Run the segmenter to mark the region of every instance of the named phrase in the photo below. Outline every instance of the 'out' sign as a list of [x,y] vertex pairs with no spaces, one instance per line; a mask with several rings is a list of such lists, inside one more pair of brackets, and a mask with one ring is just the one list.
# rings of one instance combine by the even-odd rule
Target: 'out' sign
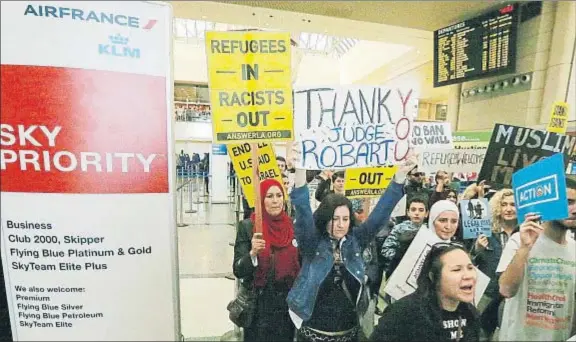
[[251,31],[249,32],[206,32],[206,51],[207,55],[211,105],[213,120],[214,142],[225,143],[233,143],[275,141],[293,141],[293,123],[291,75],[291,46],[289,33]]
[[380,196],[388,186],[397,170],[397,166],[387,166],[383,167],[357,168],[350,168],[346,170],[345,177],[345,196],[349,198],[367,198]]

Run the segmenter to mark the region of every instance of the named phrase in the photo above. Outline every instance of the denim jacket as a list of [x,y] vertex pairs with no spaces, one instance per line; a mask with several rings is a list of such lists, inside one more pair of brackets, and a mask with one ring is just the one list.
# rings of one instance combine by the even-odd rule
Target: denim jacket
[[[334,260],[331,243],[328,237],[321,236],[315,226],[310,205],[309,191],[307,185],[302,187],[294,189],[291,194],[292,203],[296,208],[295,234],[302,259],[302,266],[298,277],[289,293],[287,300],[290,310],[305,322],[311,318],[320,286],[333,267]],[[341,244],[342,261],[346,268],[361,285],[356,304],[358,314],[362,316],[368,305],[368,296],[365,287],[365,267],[362,252],[375,237],[379,230],[387,223],[394,208],[404,194],[404,186],[392,181],[387,189],[366,221],[358,227],[353,227]]]

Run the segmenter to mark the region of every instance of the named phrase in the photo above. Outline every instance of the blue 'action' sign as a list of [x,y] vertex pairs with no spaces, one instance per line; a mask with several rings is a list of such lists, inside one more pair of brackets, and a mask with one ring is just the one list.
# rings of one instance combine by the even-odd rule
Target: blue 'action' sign
[[518,218],[521,223],[524,219],[525,214],[530,213],[536,213],[540,215],[542,221],[547,221],[567,218],[569,216],[567,202],[566,185],[564,171],[564,158],[562,154],[558,153],[550,157],[533,164],[520,170],[513,174],[512,185],[513,183]]

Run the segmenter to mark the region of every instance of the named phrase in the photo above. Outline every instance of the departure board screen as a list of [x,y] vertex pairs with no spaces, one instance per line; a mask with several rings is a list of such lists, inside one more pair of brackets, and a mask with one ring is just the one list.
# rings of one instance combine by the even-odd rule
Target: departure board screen
[[472,19],[455,24],[438,30],[434,32],[434,87],[438,87],[485,77],[514,72],[516,61],[516,41],[519,16],[519,7],[514,4]]

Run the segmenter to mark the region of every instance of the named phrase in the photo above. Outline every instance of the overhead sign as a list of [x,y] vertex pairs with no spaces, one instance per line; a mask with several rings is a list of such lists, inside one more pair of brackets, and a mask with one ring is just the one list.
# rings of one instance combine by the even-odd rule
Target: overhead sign
[[174,142],[172,132],[172,80],[171,72],[172,18],[171,7],[152,2],[57,2],[62,8],[42,2],[1,2],[2,29],[0,160],[0,212],[2,264],[13,336],[15,341],[155,340],[172,341],[180,339],[176,229],[175,225]]
[[442,149],[426,149],[418,154],[419,161],[418,164],[418,171],[428,173],[434,173],[440,171],[446,171],[450,170],[455,172],[466,173],[479,172],[485,157],[485,150],[481,149],[454,149],[450,150]]
[[462,219],[463,239],[475,239],[481,234],[487,237],[492,236],[492,215],[488,200],[484,198],[479,199],[463,200],[459,202]]
[[[227,145],[229,155],[232,161],[235,172],[243,191],[243,193],[250,207],[254,207],[254,185],[256,182],[253,178],[253,169],[251,154],[252,149],[250,143],[234,144]],[[258,169],[260,178],[259,181],[269,178],[276,179],[280,184],[284,184],[282,178],[276,159],[272,144],[262,143],[258,143]]]
[[515,4],[509,4],[498,9],[476,17],[434,31],[434,87],[438,87],[456,83],[461,83],[480,78],[515,72],[516,56],[516,46],[518,26],[520,15],[519,6]]
[[515,200],[518,216],[522,218],[528,213],[536,213],[541,215],[541,221],[549,221],[567,218],[569,216],[567,204],[566,183],[564,172],[564,156],[559,153],[552,156],[516,172],[513,176],[513,187],[515,195]]
[[562,134],[566,134],[568,126],[568,115],[569,111],[568,104],[564,102],[557,102],[553,105],[551,113],[550,120],[546,131]]
[[392,165],[398,164],[406,158],[409,149],[412,119],[417,111],[417,96],[412,89],[401,89],[396,87],[376,86],[357,86],[345,87],[332,87],[300,88],[294,90],[294,109],[296,140],[302,152],[300,168],[317,170]]
[[487,149],[491,137],[492,131],[460,131],[458,132],[453,132],[453,143],[455,149]]
[[212,144],[212,154],[215,155],[227,155],[227,151],[226,146],[225,144]]
[[396,165],[391,167],[356,168],[347,169],[345,173],[345,196],[348,198],[368,198],[381,196],[390,183],[397,169]]
[[[417,288],[417,281],[422,269],[423,264],[433,245],[442,241],[427,228],[421,228],[414,238],[404,256],[386,284],[384,291],[394,299],[398,300],[414,292]],[[475,291],[475,303],[477,306],[491,279],[477,268],[477,281]]]
[[235,32],[212,32],[206,32],[206,48],[214,138],[214,142],[229,144],[234,143],[272,141],[293,141],[293,128],[291,64],[291,42],[289,33],[253,31]]
[[564,164],[566,169],[570,156],[576,144],[576,137],[569,136],[523,127],[501,124],[496,124],[493,131],[490,142],[478,179],[479,181],[487,180],[493,188],[499,188],[511,185],[513,173],[555,153],[560,153],[564,155]]
[[422,150],[429,148],[442,149],[452,149],[453,147],[451,124],[444,122],[414,122],[412,133],[412,146],[417,149]]

